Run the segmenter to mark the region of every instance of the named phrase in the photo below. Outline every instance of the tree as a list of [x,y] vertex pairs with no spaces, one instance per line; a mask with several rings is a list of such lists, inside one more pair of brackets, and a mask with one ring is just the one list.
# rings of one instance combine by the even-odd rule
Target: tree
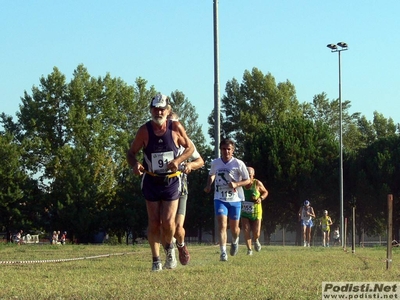
[[386,119],[382,114],[375,111],[374,114],[373,122],[373,126],[375,130],[377,139],[378,138],[384,138],[397,135],[396,134],[396,126],[392,118]]
[[0,134],[0,155],[3,161],[0,167],[0,217],[0,225],[7,231],[7,239],[9,240],[11,231],[22,228],[15,228],[23,223],[23,217],[22,213],[24,206],[24,193],[28,192],[26,189],[24,192],[24,186],[27,181],[27,176],[24,171],[21,157],[22,157],[24,149],[16,144],[13,139],[13,136],[8,134]]
[[[19,143],[26,143],[27,154],[23,158],[27,163],[24,167],[29,174],[38,178],[43,196],[41,221],[48,231],[64,229],[80,241],[85,242],[90,241],[96,231],[102,230],[117,235],[119,240],[126,231],[142,233],[146,225],[145,203],[140,190],[140,179],[133,176],[126,160],[126,152],[138,128],[149,119],[149,100],[157,93],[153,86],[147,87],[147,81],[139,77],[133,86],[129,86],[119,78],[112,78],[109,73],[103,77],[93,78],[82,64],[74,71],[72,80],[68,83],[64,75],[55,67],[50,75],[40,78],[40,87],[32,87],[32,96],[25,91],[20,110],[17,114],[18,122],[14,123],[11,118],[3,114],[1,118],[5,130],[13,134]],[[181,92],[176,91],[171,95],[188,129],[199,150],[206,150],[205,140],[197,121],[198,116],[194,108]]]
[[306,198],[314,201],[314,208],[321,209],[332,200],[332,189],[337,179],[331,176],[335,173],[334,162],[337,158],[337,147],[327,125],[323,124],[317,124],[302,118],[293,118],[277,123],[273,126],[261,125],[258,130],[246,139],[244,144],[246,149],[244,157],[246,164],[255,168],[257,176],[265,185],[269,191],[269,195],[264,205],[264,222],[267,238],[274,232],[277,224],[294,231],[296,222],[298,209]]
[[[129,86],[118,78],[113,78],[108,74],[103,78],[92,78],[83,65],[79,65],[74,72],[71,82],[67,83],[64,76],[57,68],[53,68],[53,73],[40,79],[40,87],[32,87],[32,96],[25,92],[18,118],[18,124],[14,126],[3,116],[3,122],[7,122],[8,128],[18,130],[19,137],[30,142],[29,154],[32,164],[26,166],[37,176],[47,194],[45,207],[52,221],[46,229],[51,231],[55,228],[63,228],[75,233],[81,241],[88,241],[93,234],[103,226],[101,220],[106,219],[106,209],[110,207],[110,203],[116,199],[120,177],[127,174],[126,151],[133,136],[132,130],[148,118],[148,100],[155,92],[154,88],[147,89],[145,80],[138,78],[135,86]],[[125,229],[130,226],[126,224]]]
[[198,115],[195,108],[185,96],[182,92],[177,90],[171,93],[171,102],[172,110],[179,116],[179,120],[184,127],[188,135],[192,140],[196,146],[199,145],[204,146],[205,142],[205,138],[202,132],[201,126],[198,123]]
[[356,199],[357,213],[357,228],[360,235],[363,231],[371,235],[384,234],[386,229],[386,214],[387,210],[386,201],[388,194],[393,194],[394,200],[394,213],[395,235],[399,235],[399,226],[398,224],[400,211],[398,205],[400,198],[400,187],[399,183],[400,173],[400,136],[391,135],[391,136],[377,139],[374,143],[363,149],[351,160],[349,176],[349,189],[352,196]]
[[[242,156],[243,150],[242,142],[247,135],[251,135],[262,124],[272,125],[286,120],[293,117],[298,117],[303,115],[296,97],[294,86],[288,81],[276,84],[275,79],[269,72],[266,76],[258,68],[253,68],[251,72],[246,70],[243,76],[243,80],[240,86],[236,79],[227,82],[225,90],[226,95],[221,98],[222,108],[221,127],[225,137],[230,137],[235,139],[237,145],[235,150],[237,156]],[[209,120],[211,126],[213,126],[213,119],[211,116]],[[209,133],[213,133],[212,129]],[[209,135],[213,138],[213,134]]]
[[[339,98],[331,101],[327,98],[326,92],[313,96],[313,103],[303,103],[303,111],[306,118],[319,123],[328,125],[329,129],[339,143],[340,125],[340,111]],[[342,113],[343,147],[344,151],[354,151],[366,145],[362,141],[362,134],[356,126],[360,119],[360,113],[349,114],[349,110],[351,107],[351,102],[347,100],[342,102]]]

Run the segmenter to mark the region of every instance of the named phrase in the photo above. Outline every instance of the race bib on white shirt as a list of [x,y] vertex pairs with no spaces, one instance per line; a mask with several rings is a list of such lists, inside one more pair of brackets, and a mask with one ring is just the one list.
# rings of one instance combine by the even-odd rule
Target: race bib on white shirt
[[167,167],[168,163],[174,159],[174,152],[172,151],[166,151],[168,152],[152,153],[151,158],[151,163],[152,169],[154,173],[167,173],[172,171],[168,170]]
[[217,199],[224,201],[232,201],[234,198],[236,190],[230,187],[228,186],[230,185],[217,185],[216,187],[216,191]]
[[234,202],[244,201],[244,195],[242,187],[232,188],[232,183],[239,182],[243,180],[243,178],[248,178],[248,173],[245,164],[241,161],[237,159],[233,158],[227,162],[223,162],[221,158],[219,158],[212,161],[210,170],[209,174],[215,176],[214,181],[214,200]]
[[236,189],[230,187],[229,184],[232,180],[229,175],[229,174],[230,173],[223,170],[216,173],[216,177],[215,192],[216,199],[218,199],[222,201],[229,201],[236,200],[237,196],[237,192]]

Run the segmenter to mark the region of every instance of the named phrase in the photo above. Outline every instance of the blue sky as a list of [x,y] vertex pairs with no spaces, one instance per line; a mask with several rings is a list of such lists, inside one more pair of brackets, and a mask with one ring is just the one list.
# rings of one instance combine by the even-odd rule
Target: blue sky
[[[213,0],[201,0],[91,1],[3,1],[0,13],[1,54],[0,59],[0,112],[15,116],[25,89],[29,94],[33,85],[39,86],[39,77],[49,75],[55,65],[70,81],[73,71],[82,63],[93,77],[104,76],[108,73],[113,77],[119,77],[131,86],[137,77],[142,77],[164,94],[169,94],[175,90],[181,90],[196,108],[203,131],[207,135],[207,118],[213,108],[214,103]],[[342,99],[351,101],[352,106],[350,112],[360,112],[372,121],[374,110],[400,124],[400,111],[398,103],[400,99],[400,57],[399,52],[400,40],[398,14],[400,10],[400,1],[342,0],[273,1],[263,0],[219,0],[219,29],[220,93],[222,98],[227,80],[235,78],[241,82],[244,71],[256,67],[266,74],[270,72],[279,83],[288,80],[296,87],[298,101],[310,103],[315,95],[325,91],[330,99],[338,99],[338,54],[331,52],[325,45],[342,41],[349,43],[349,50],[341,54],[342,76]]]

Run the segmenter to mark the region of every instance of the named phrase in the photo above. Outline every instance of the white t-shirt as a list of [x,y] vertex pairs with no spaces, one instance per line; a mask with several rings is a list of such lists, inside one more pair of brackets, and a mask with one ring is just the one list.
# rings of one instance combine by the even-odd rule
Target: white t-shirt
[[225,164],[220,157],[212,161],[210,170],[209,175],[215,175],[214,188],[214,199],[219,200],[225,202],[237,202],[245,200],[243,189],[242,187],[238,187],[234,189],[228,186],[230,182],[238,182],[244,180],[249,179],[249,175],[246,166],[243,161],[242,161],[233,157],[227,162]]
[[311,216],[306,213],[311,213],[311,206],[303,206],[302,208],[301,215],[301,219],[304,221],[308,221],[312,219],[312,216]]
[[200,156],[199,152],[198,152],[196,147],[192,141],[190,139],[190,141],[194,148],[194,151],[190,158],[191,160],[195,160],[199,158],[200,158]]
[[[196,147],[193,142],[189,139],[190,143],[192,144],[194,148],[194,152],[192,154],[190,158],[190,160],[195,160],[199,158],[200,158],[200,156],[199,152],[198,152]],[[180,146],[178,151],[178,155],[180,155],[184,152],[185,148],[182,146]]]
[[[200,156],[199,152],[198,152],[196,147],[192,141],[192,140],[189,139],[190,143],[192,144],[194,148],[194,152],[192,154],[190,158],[191,160],[195,160],[199,158],[200,158]],[[180,155],[184,152],[185,148],[182,146],[180,146],[178,151],[178,155]],[[171,119],[171,121],[178,121],[178,119]]]
[[338,239],[340,236],[339,230],[334,230],[333,237],[333,238]]

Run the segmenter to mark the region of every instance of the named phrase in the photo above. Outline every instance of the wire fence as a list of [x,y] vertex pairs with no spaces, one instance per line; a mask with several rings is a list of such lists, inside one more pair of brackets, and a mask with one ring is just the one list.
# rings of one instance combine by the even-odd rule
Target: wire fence
[[74,261],[103,258],[112,256],[116,256],[129,255],[135,253],[133,252],[127,252],[123,253],[116,253],[99,255],[83,257],[73,258],[50,259],[42,260],[28,260],[8,261],[0,261],[0,265],[3,264],[27,264],[48,263],[56,263]]

